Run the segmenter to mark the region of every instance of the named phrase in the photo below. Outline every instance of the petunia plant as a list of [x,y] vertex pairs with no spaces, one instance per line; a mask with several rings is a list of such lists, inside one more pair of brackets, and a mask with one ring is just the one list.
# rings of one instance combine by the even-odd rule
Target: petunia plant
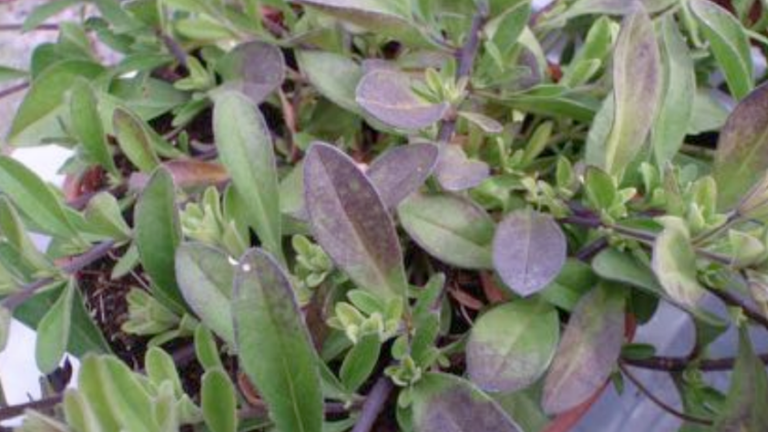
[[[286,432],[554,432],[571,430],[605,391],[623,392],[628,383],[680,422],[680,432],[768,431],[768,354],[754,351],[753,338],[764,338],[768,327],[768,93],[761,67],[768,49],[768,9],[764,0],[558,0],[533,4],[528,0],[53,0],[35,9],[24,22],[0,31],[58,31],[56,41],[36,46],[27,70],[0,66],[1,98],[26,90],[1,147],[5,155],[16,148],[54,143],[73,150],[62,169],[68,186],[58,191],[10,156],[0,156],[0,348],[6,349],[11,319],[36,329],[36,364],[42,375],[43,398],[19,405],[0,404],[0,421],[23,415],[18,431],[75,432],[275,431]],[[671,356],[653,340],[634,341],[637,329],[661,315],[678,314],[695,328],[686,356]],[[672,377],[680,402],[664,403],[638,376],[641,369]],[[712,357],[710,346],[730,330],[739,340],[728,357]],[[728,388],[714,386],[707,372],[730,371]],[[46,234],[52,241],[40,252],[28,234]],[[64,23],[54,17],[68,8],[81,19]],[[71,378],[70,358],[79,359],[79,374]]]

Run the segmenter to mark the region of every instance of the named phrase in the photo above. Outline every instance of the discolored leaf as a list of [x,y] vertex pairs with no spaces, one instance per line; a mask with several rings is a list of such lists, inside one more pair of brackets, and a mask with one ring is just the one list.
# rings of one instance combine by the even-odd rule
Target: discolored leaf
[[[192,189],[223,184],[230,179],[229,174],[222,164],[192,159],[175,159],[163,163],[162,165],[172,176],[177,187],[184,189]],[[139,172],[133,172],[129,180],[130,189],[139,190],[144,188],[149,179],[147,174]]]
[[234,332],[232,324],[231,303],[233,278],[235,270],[229,258],[224,252],[210,246],[200,243],[183,243],[176,250],[175,268],[176,276],[180,290],[186,302],[204,324],[230,345],[234,345]]
[[387,69],[375,69],[363,76],[356,89],[356,102],[369,114],[388,125],[405,130],[416,130],[428,127],[443,119],[451,106],[446,102],[440,103],[431,103],[420,98],[411,88],[414,83],[409,76],[404,73]]
[[98,109],[98,100],[93,89],[87,81],[81,79],[76,81],[70,94],[69,107],[72,128],[74,133],[88,155],[96,162],[112,174],[119,177],[120,175],[114,162],[109,146]]
[[381,297],[389,299],[402,295],[407,287],[403,264],[402,254],[393,222],[375,188],[366,176],[358,169],[353,160],[337,149],[325,143],[313,143],[305,158],[304,167],[305,203],[315,238],[329,256],[361,287]]
[[657,118],[652,131],[652,146],[657,163],[662,166],[673,158],[681,147],[693,114],[693,109],[696,91],[696,83],[693,61],[685,40],[681,34],[671,16],[667,16],[662,21],[661,27],[662,33],[662,52],[664,81],[661,104]]
[[113,127],[116,138],[121,149],[130,162],[140,170],[146,172],[150,172],[161,162],[153,146],[152,142],[153,136],[148,127],[143,121],[134,114],[121,108],[116,108],[113,114]]
[[388,209],[393,209],[421,186],[433,170],[438,158],[438,147],[432,144],[422,143],[396,147],[383,154],[372,162],[366,173],[378,192],[383,202]]
[[449,191],[460,191],[472,188],[477,186],[490,176],[490,169],[489,165],[482,161],[469,159],[461,146],[449,144],[441,145],[439,159],[434,171],[435,177],[443,188]]
[[416,432],[521,432],[519,426],[504,411],[495,401],[470,383],[456,376],[440,373],[428,373],[413,387],[412,392],[413,425]]
[[72,315],[75,293],[77,286],[74,279],[70,279],[63,289],[58,299],[38,324],[35,354],[36,363],[40,371],[45,374],[53,372],[59,364],[65,353],[69,339],[72,320]]
[[61,200],[36,174],[19,162],[7,156],[0,156],[0,191],[8,196],[19,209],[45,233],[66,238],[77,237],[77,232],[68,218]]
[[281,218],[279,200],[277,170],[270,132],[263,117],[250,100],[235,92],[227,92],[217,97],[214,110],[214,132],[221,161],[232,176],[232,181],[238,194],[243,197],[250,224],[257,234],[265,249],[274,255],[279,261],[283,262]]
[[583,297],[572,314],[557,350],[550,371],[545,380],[542,403],[545,413],[558,414],[569,410],[577,406],[595,393],[608,379],[619,357],[624,339],[624,294],[608,286],[599,286]]
[[559,320],[557,310],[547,303],[537,299],[526,299],[501,305],[483,314],[472,327],[466,350],[467,372],[470,380],[485,391],[494,392],[514,392],[532,385],[547,369],[554,356],[559,338]]
[[749,42],[746,32],[737,19],[729,12],[713,2],[704,0],[693,0],[688,3],[692,11],[701,24],[701,28],[710,45],[711,50],[722,70],[729,88],[735,99],[743,99],[753,88],[753,65]]
[[308,331],[296,302],[294,291],[286,275],[275,260],[261,250],[251,250],[242,257],[234,281],[233,309],[236,341],[241,365],[269,407],[270,414],[278,429],[287,431],[320,432],[323,419],[323,405],[317,360]]
[[344,56],[334,53],[318,51],[299,51],[296,56],[302,71],[320,94],[334,103],[351,112],[362,115],[362,111],[356,100],[356,89],[363,75],[362,68],[352,60]]
[[152,280],[154,289],[153,293],[168,306],[178,310],[184,303],[178,288],[174,270],[174,258],[176,249],[180,242],[182,236],[178,212],[175,200],[175,187],[171,176],[165,169],[159,168],[155,172],[139,198],[134,210],[135,232],[135,241],[143,268]]
[[503,132],[504,126],[492,118],[480,113],[461,111],[457,114],[464,118],[481,129],[485,132],[493,134],[498,134]]
[[653,124],[661,94],[661,74],[658,47],[654,35],[653,24],[647,12],[640,8],[625,18],[614,52],[612,76],[614,88],[613,93],[613,117],[612,126],[605,140],[590,141],[586,151],[586,159],[589,164],[597,166],[614,175],[619,175],[636,156],[642,148]]
[[491,247],[495,226],[493,221],[484,210],[473,202],[461,196],[448,194],[434,195],[425,195],[417,194],[411,196],[398,207],[398,214],[401,224],[410,237],[429,253],[444,262],[464,268],[476,268],[485,269],[492,268],[492,254]]
[[564,235],[559,226],[550,215],[538,213],[531,210],[519,210],[507,215],[498,226],[493,239],[493,266],[506,285],[521,296],[527,296],[539,291],[553,281],[565,264],[567,249],[567,243]]
[[201,404],[205,423],[211,432],[236,432],[238,424],[237,411],[237,401],[234,387],[227,374],[224,370],[213,369],[206,372],[202,377]]
[[12,123],[7,142],[15,146],[38,145],[46,138],[60,137],[65,136],[61,126],[60,117],[65,114],[64,106],[66,93],[70,90],[75,82],[80,78],[93,79],[104,71],[103,67],[90,61],[69,58],[56,63],[45,70],[36,78],[17,111]]
[[713,430],[720,432],[764,431],[768,429],[768,412],[765,408],[768,403],[768,379],[763,361],[755,354],[746,328],[742,328],[740,331],[738,356],[731,377],[731,382],[723,409],[716,421]]
[[684,221],[675,217],[669,216],[661,219],[665,229],[657,236],[653,248],[652,268],[662,286],[669,295],[679,303],[694,308],[705,293],[705,289],[700,285],[697,279],[696,254],[691,243],[690,234]]
[[278,47],[259,41],[252,41],[240,44],[218,61],[216,67],[224,81],[223,88],[237,90],[248,96],[254,104],[261,104],[270,94],[281,86],[285,78],[285,62],[282,53]]
[[768,167],[768,83],[757,88],[739,103],[729,117],[719,136],[713,169],[714,177],[718,187],[718,206],[721,211],[726,210],[737,204],[742,195],[746,194],[752,186],[758,182]]

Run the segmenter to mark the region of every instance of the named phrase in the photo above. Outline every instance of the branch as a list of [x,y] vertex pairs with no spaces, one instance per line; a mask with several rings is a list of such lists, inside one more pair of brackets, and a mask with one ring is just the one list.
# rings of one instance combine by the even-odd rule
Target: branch
[[[24,27],[23,24],[0,24],[0,31],[22,31]],[[60,27],[58,24],[41,24],[30,30],[35,30],[58,31]]]
[[707,290],[728,305],[741,309],[748,318],[768,329],[768,319],[761,313],[755,310],[750,306],[734,295],[726,291],[706,286]]
[[700,418],[683,413],[672,407],[657,397],[646,388],[642,382],[631,373],[629,371],[623,364],[619,363],[619,367],[622,373],[636,386],[639,391],[660,408],[670,414],[686,422],[709,426],[713,424],[711,420]]
[[[667,372],[682,372],[689,368],[693,361],[688,357],[667,357],[657,356],[644,359],[622,359],[623,363],[635,367],[651,370]],[[695,363],[698,369],[702,371],[728,371],[733,369],[737,360],[731,356],[726,358],[712,359],[702,359]],[[761,354],[758,356],[763,363],[768,364],[768,354]]]
[[394,387],[391,381],[386,376],[382,376],[377,381],[366,398],[361,412],[352,432],[370,432],[376,420],[383,410],[386,402]]
[[[455,53],[458,60],[458,65],[456,73],[456,81],[469,78],[480,46],[480,33],[488,18],[490,12],[486,1],[481,0],[478,4],[478,9],[473,18],[467,39],[462,47]],[[454,114],[450,117],[442,121],[438,134],[438,141],[441,143],[448,143],[453,136],[456,126],[456,119]]]
[[0,421],[7,420],[22,415],[27,409],[40,410],[45,410],[53,407],[60,403],[63,399],[63,394],[59,394],[49,397],[21,404],[8,406],[0,408]]
[[10,96],[20,91],[24,90],[30,86],[30,82],[24,82],[17,85],[6,88],[7,89],[0,90],[0,99]]
[[[108,240],[95,246],[85,253],[75,258],[70,262],[60,268],[63,273],[70,275],[75,273],[107,255],[110,250],[114,247],[116,241]],[[17,291],[3,299],[2,306],[12,311],[31,297],[40,289],[56,281],[56,277],[50,277],[44,278],[23,286],[21,290]]]

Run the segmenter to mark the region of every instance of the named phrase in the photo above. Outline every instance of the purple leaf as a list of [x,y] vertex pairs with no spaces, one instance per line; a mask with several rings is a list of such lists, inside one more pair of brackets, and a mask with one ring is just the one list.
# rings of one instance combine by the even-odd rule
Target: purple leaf
[[493,259],[494,267],[506,285],[521,296],[527,296],[537,292],[544,288],[555,279],[565,263],[567,250],[567,242],[561,229],[551,216],[528,210],[519,210],[510,214],[498,225],[493,242]]
[[441,146],[439,160],[435,170],[435,177],[443,188],[450,191],[461,191],[477,186],[490,176],[490,167],[484,162],[476,160],[470,160],[462,148],[457,145],[448,144]]
[[443,119],[450,106],[448,103],[431,103],[420,98],[412,91],[412,79],[407,75],[401,72],[379,68],[364,75],[356,90],[356,101],[367,113],[386,124],[400,129],[411,130],[423,129]]
[[285,77],[285,65],[282,53],[278,47],[262,42],[255,41],[243,43],[224,56],[217,64],[217,68],[225,82],[224,87],[230,89],[238,90],[245,94],[256,104],[263,102],[266,97],[282,85]]
[[365,174],[359,170],[354,161],[338,149],[323,143],[314,143],[306,154],[304,165],[304,189],[305,203],[313,233],[317,241],[340,268],[344,270],[357,285],[381,297],[389,299],[402,295],[407,287],[404,271],[402,253],[392,219],[374,186]]
[[428,373],[412,389],[413,405],[413,425],[416,432],[518,432],[522,430],[495,401],[470,383],[461,378],[451,375],[439,373]]
[[431,173],[437,161],[439,152],[438,147],[432,144],[422,143],[396,147],[385,153],[373,161],[366,173],[369,178],[374,185],[386,207],[392,209],[421,186]]
[[613,289],[609,286],[600,286],[581,299],[573,312],[557,351],[551,369],[545,380],[542,404],[545,411],[549,414],[558,414],[569,410],[582,403],[600,389],[609,377],[619,357],[624,339],[624,307],[625,303],[623,292]]

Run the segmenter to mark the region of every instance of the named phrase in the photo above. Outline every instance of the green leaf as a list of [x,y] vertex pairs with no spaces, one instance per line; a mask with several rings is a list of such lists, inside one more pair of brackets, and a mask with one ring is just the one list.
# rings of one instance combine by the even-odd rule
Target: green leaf
[[482,315],[474,324],[471,331],[466,350],[467,372],[470,380],[484,390],[491,392],[515,392],[526,388],[538,380],[547,369],[554,356],[559,338],[559,318],[556,309],[547,303],[537,299],[528,299],[511,302],[494,308]]
[[153,293],[167,306],[175,310],[183,310],[182,306],[184,302],[177,285],[174,268],[174,261],[175,251],[180,242],[182,236],[178,213],[175,200],[175,188],[172,177],[168,171],[163,168],[158,168],[154,173],[137,202],[134,213],[135,229],[135,241],[143,268],[153,282]]
[[3,83],[7,81],[11,81],[16,80],[27,77],[28,73],[24,71],[4,66],[0,66],[0,83]]
[[497,227],[493,240],[493,266],[506,285],[516,293],[525,297],[541,290],[553,281],[565,264],[567,249],[567,243],[564,234],[552,216],[526,209],[513,212],[507,215]]
[[35,356],[38,369],[45,374],[53,372],[59,364],[65,352],[69,340],[75,291],[77,287],[75,280],[71,278],[58,299],[38,324]]
[[0,352],[4,351],[6,347],[7,343],[9,339],[11,322],[12,318],[12,313],[6,308],[0,305]]
[[140,170],[146,172],[150,172],[159,165],[160,161],[153,145],[154,136],[147,125],[136,115],[121,108],[117,108],[114,112],[113,117],[113,127],[117,142],[125,155],[131,162],[135,166]]
[[233,309],[236,341],[241,365],[269,407],[271,416],[279,430],[303,432],[320,432],[323,419],[323,402],[316,353],[296,301],[295,294],[286,274],[275,260],[261,250],[251,250],[242,257],[235,277],[234,288]]
[[664,18],[661,23],[662,37],[662,51],[664,84],[663,89],[663,95],[657,119],[652,130],[652,146],[657,163],[662,166],[673,158],[682,146],[690,122],[692,118],[696,89],[696,83],[693,61],[685,40],[678,29],[674,20],[671,15]]
[[207,426],[211,432],[236,432],[238,424],[237,409],[237,401],[234,387],[227,374],[224,370],[208,370],[203,376],[201,393],[203,417]]
[[706,291],[698,282],[697,277],[696,254],[691,243],[689,231],[683,220],[679,218],[669,216],[660,219],[665,228],[657,237],[653,246],[652,268],[662,286],[669,295],[679,303],[694,308]]
[[469,199],[452,194],[428,195],[414,194],[398,207],[398,216],[403,227],[412,239],[432,255],[445,262],[463,268],[492,269],[491,245],[495,229],[494,221],[482,208]]
[[586,159],[588,163],[602,168],[610,174],[619,175],[641,150],[652,127],[661,94],[661,76],[658,47],[654,35],[653,24],[647,12],[641,8],[625,18],[614,52],[613,65],[613,120],[610,132],[605,140],[591,141],[586,151]]
[[401,250],[393,222],[384,204],[369,179],[360,171],[351,158],[339,150],[327,144],[317,142],[311,146],[305,158],[304,169],[305,203],[316,240],[337,265],[360,287],[384,299],[397,298],[405,293],[407,286]]
[[352,392],[356,391],[365,381],[373,371],[379,358],[381,348],[381,344],[378,334],[371,333],[364,336],[355,344],[345,357],[340,370],[340,378],[345,388]]
[[4,196],[0,196],[0,235],[13,249],[14,258],[18,259],[23,262],[22,266],[30,268],[33,273],[38,273],[55,272],[54,264],[46,255],[39,250],[30,237],[29,233],[20,216],[8,198]]
[[105,356],[95,359],[95,364],[89,364],[84,361],[81,370],[81,378],[84,368],[93,367],[97,368],[96,377],[97,383],[88,383],[92,386],[97,385],[103,388],[104,401],[95,401],[90,397],[86,399],[97,403],[107,403],[107,408],[122,427],[107,430],[127,430],[139,432],[155,432],[161,429],[154,420],[154,416],[150,415],[153,411],[153,402],[146,389],[127,365],[117,358]]
[[422,99],[411,89],[415,82],[407,74],[394,70],[381,68],[374,69],[363,76],[356,89],[356,101],[367,113],[386,124],[404,130],[416,130],[428,127],[443,119],[451,105],[446,102],[438,103],[432,103]]
[[691,0],[689,4],[694,14],[701,24],[701,28],[710,45],[711,50],[722,70],[732,95],[738,100],[746,96],[753,88],[753,66],[748,37],[743,27],[732,14],[715,3],[705,0]]
[[196,356],[200,364],[206,371],[209,370],[219,368],[224,369],[213,333],[203,324],[198,324],[194,336],[194,340]]
[[416,432],[521,432],[520,428],[494,400],[470,383],[456,376],[440,373],[428,373],[413,387],[412,392],[413,425]]
[[299,51],[296,56],[302,71],[307,77],[312,85],[321,95],[343,108],[355,114],[362,114],[362,110],[356,101],[356,89],[363,75],[362,68],[348,57],[333,53],[320,51]]
[[9,196],[14,203],[35,225],[49,234],[66,238],[77,237],[78,235],[67,216],[60,198],[35,174],[21,163],[7,156],[0,156],[0,192]]
[[150,381],[158,387],[167,382],[171,384],[175,395],[180,398],[184,394],[178,372],[173,357],[158,347],[154,346],[149,348],[145,355],[145,366],[146,374]]
[[232,285],[235,271],[229,257],[224,252],[201,243],[183,243],[177,248],[175,264],[176,275],[180,290],[186,302],[204,324],[229,344],[233,346],[235,342],[231,310]]
[[600,102],[591,95],[575,91],[559,85],[540,85],[520,94],[516,94],[504,103],[523,112],[544,115],[571,118],[583,122],[591,122],[600,107]]
[[122,215],[122,211],[116,198],[110,192],[100,192],[94,196],[89,200],[84,213],[85,218],[89,231],[106,235],[114,239],[121,241],[127,241],[131,239],[132,231],[125,221]]
[[735,206],[744,194],[761,179],[768,166],[768,83],[757,88],[739,103],[728,118],[727,122],[720,132],[713,168],[715,181],[718,187],[718,208],[723,211]]
[[547,414],[558,414],[568,411],[586,400],[602,387],[610,375],[619,357],[624,340],[624,295],[614,287],[601,285],[583,297],[572,314],[559,345],[551,368],[545,380],[542,405]]
[[217,97],[214,110],[214,133],[220,158],[231,175],[235,190],[245,199],[250,225],[255,230],[265,249],[274,255],[280,262],[284,262],[281,238],[282,234],[276,163],[270,132],[262,116],[250,100],[235,92],[226,92]]
[[102,123],[98,108],[98,100],[91,85],[85,79],[79,79],[75,82],[70,94],[69,109],[72,129],[75,135],[82,145],[87,155],[115,176],[120,176],[111,154]]
[[740,329],[739,346],[739,351],[731,378],[731,382],[723,411],[718,416],[713,429],[719,432],[739,432],[768,430],[768,412],[765,408],[768,404],[768,378],[763,362],[754,352],[746,327]]
[[90,61],[71,59],[61,61],[49,67],[36,78],[18,110],[12,124],[8,137],[8,142],[13,146],[34,145],[40,144],[43,138],[59,137],[64,136],[59,117],[63,116],[65,112],[63,108],[66,94],[78,79],[83,78],[91,80],[104,71],[103,67]]

